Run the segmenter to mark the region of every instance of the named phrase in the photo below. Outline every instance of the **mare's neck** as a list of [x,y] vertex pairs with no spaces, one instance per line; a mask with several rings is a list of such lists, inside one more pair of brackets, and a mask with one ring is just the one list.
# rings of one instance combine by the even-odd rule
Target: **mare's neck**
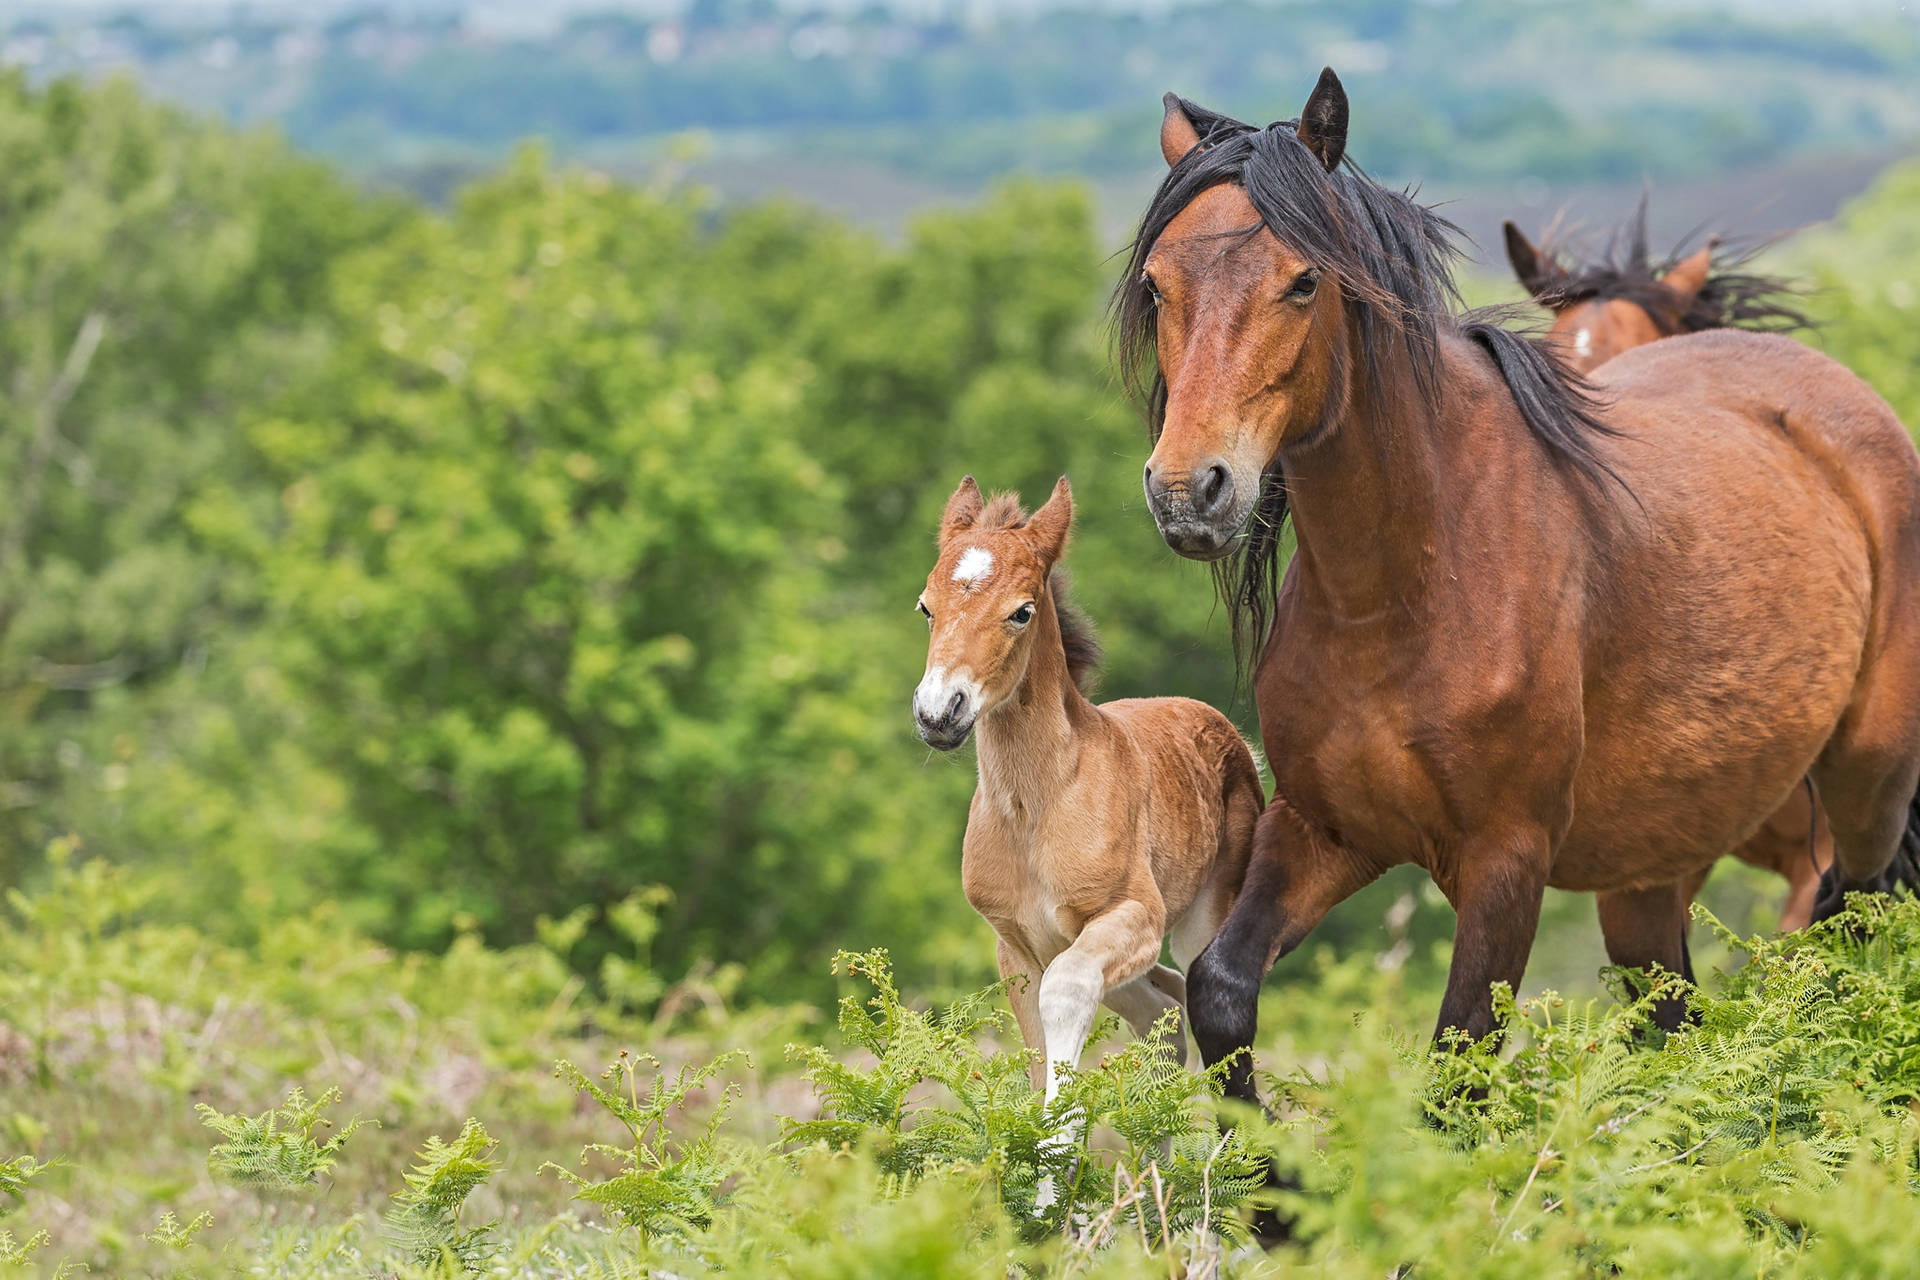
[[1050,590],[1043,589],[1036,604],[1028,669],[1019,689],[1007,700],[981,716],[976,731],[980,786],[998,811],[1015,816],[1036,813],[1046,807],[1077,768],[1081,738],[1096,713],[1069,676],[1057,613]]
[[1411,369],[1392,369],[1384,381],[1385,403],[1377,401],[1357,349],[1352,360],[1346,413],[1315,439],[1281,452],[1296,540],[1296,576],[1304,604],[1345,621],[1366,622],[1417,610],[1445,541],[1442,446],[1455,427],[1446,417],[1461,410],[1444,389],[1459,350],[1451,335],[1442,335],[1434,404],[1420,397]]

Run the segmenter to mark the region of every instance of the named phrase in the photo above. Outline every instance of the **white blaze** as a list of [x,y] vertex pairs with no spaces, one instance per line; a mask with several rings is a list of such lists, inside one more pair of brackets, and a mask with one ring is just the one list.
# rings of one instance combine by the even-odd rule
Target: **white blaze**
[[953,582],[964,584],[977,583],[991,574],[994,566],[993,556],[986,549],[979,547],[971,547],[966,550],[957,563],[953,573]]
[[1592,345],[1590,328],[1582,328],[1577,331],[1574,341],[1574,348],[1576,353],[1583,357],[1591,354]]

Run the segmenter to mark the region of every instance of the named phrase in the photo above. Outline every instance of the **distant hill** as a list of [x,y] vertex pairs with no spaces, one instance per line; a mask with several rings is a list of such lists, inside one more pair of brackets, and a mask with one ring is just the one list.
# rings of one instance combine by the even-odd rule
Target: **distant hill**
[[814,9],[759,0],[547,5],[420,0],[386,5],[231,6],[175,0],[99,16],[80,6],[0,8],[0,59],[33,75],[131,73],[160,94],[237,121],[275,123],[300,144],[364,176],[436,196],[529,136],[545,137],[560,154],[621,172],[649,171],[676,155],[729,194],[799,193],[887,226],[920,204],[966,196],[997,175],[1018,171],[1089,177],[1123,210],[1152,176],[1160,93],[1169,88],[1250,119],[1290,115],[1322,63],[1339,68],[1356,103],[1351,152],[1377,174],[1465,198],[1463,217],[1478,232],[1497,209],[1544,217],[1564,192],[1618,205],[1647,178],[1666,188],[1712,193],[1740,176],[1743,209],[1778,196],[1763,222],[1817,217],[1889,157],[1920,146],[1920,17],[1878,0],[1810,7],[1756,0],[1728,8],[1524,3],[1519,0],[1309,0],[1272,6],[1229,0],[1173,5],[834,4]]

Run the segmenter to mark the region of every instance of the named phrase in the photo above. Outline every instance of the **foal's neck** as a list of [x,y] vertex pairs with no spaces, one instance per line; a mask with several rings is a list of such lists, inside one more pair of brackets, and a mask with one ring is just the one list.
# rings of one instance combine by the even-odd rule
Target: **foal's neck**
[[1043,590],[1036,605],[1028,669],[1020,687],[1009,699],[982,715],[976,731],[979,786],[999,812],[1012,816],[1035,814],[1048,806],[1077,767],[1079,742],[1093,714],[1092,705],[1075,685],[1068,670],[1059,622],[1050,590]]

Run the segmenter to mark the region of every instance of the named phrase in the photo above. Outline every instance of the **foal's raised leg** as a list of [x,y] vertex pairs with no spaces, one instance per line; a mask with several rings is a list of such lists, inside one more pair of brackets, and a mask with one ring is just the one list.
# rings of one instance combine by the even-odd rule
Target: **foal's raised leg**
[[1059,1064],[1076,1067],[1101,1001],[1112,989],[1142,977],[1153,967],[1161,946],[1163,921],[1161,913],[1134,899],[1087,921],[1072,945],[1048,965],[1039,985],[1038,1006],[1046,1056],[1046,1098],[1050,1103],[1057,1094]]
[[[1114,989],[1131,984],[1150,987],[1143,977],[1154,967],[1162,941],[1163,913],[1132,899],[1086,922],[1072,945],[1049,964],[1040,982],[1037,1005],[1045,1052],[1045,1100],[1050,1106],[1058,1095],[1060,1066],[1077,1067],[1100,1003]],[[1060,1151],[1077,1141],[1078,1117],[1071,1117],[1046,1145]],[[1036,1188],[1035,1211],[1051,1206],[1057,1197],[1051,1175],[1045,1175]]]
[[[1600,926],[1610,962],[1623,968],[1649,970],[1656,966],[1693,982],[1686,937],[1688,903],[1691,897],[1687,884],[1678,882],[1663,886],[1596,894]],[[1668,1032],[1677,1029],[1686,1019],[1686,997],[1682,995],[1662,998],[1654,1008],[1654,1021]]]

